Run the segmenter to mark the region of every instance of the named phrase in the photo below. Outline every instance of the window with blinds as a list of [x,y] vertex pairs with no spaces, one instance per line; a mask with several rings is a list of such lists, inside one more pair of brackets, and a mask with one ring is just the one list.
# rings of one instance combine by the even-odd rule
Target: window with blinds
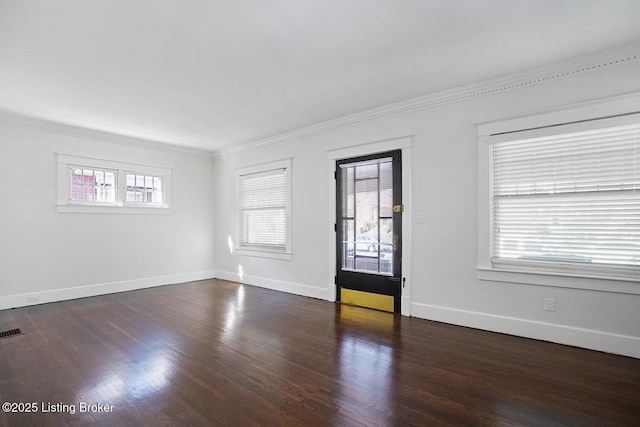
[[239,184],[239,200],[240,228],[239,232],[240,248],[262,251],[279,252],[289,252],[289,223],[290,219],[289,196],[289,163],[280,164],[280,163],[257,169],[252,167],[248,174],[240,172],[238,176]]
[[529,269],[590,272],[637,277],[640,273],[640,119],[636,118],[635,123],[618,126],[606,126],[606,119],[596,128],[591,123],[588,130],[551,134],[548,130],[544,136],[522,139],[515,132],[513,137],[490,143],[492,168],[491,187],[491,260],[494,267],[525,266]]

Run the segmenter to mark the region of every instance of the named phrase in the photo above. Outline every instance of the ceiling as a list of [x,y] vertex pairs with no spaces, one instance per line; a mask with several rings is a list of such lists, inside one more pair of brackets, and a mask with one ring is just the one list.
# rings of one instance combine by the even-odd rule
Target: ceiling
[[568,59],[640,40],[640,1],[636,0],[262,0],[136,0],[76,1],[0,0],[0,111],[211,151],[224,150],[360,111]]

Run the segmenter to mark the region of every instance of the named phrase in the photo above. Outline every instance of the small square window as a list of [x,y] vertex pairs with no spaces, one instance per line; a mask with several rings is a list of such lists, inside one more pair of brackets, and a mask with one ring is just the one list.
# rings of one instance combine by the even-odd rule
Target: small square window
[[163,176],[141,175],[143,174],[126,173],[126,203],[134,203],[154,205],[162,204],[164,202],[163,191]]
[[72,165],[69,169],[70,180],[70,188],[68,200],[75,203],[89,203],[112,204],[116,203],[116,181],[117,171],[111,170],[81,167]]

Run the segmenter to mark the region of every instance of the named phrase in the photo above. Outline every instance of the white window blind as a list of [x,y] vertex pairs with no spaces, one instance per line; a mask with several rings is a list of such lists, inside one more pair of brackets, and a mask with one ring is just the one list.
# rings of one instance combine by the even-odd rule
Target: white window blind
[[494,267],[524,265],[536,269],[594,271],[606,270],[608,274],[634,276],[640,275],[640,121],[634,124],[566,133],[561,133],[526,139],[517,139],[495,142],[491,144],[492,173],[491,204],[491,259]]
[[240,246],[252,249],[286,252],[288,239],[288,171],[286,167],[259,172],[239,175],[240,221]]

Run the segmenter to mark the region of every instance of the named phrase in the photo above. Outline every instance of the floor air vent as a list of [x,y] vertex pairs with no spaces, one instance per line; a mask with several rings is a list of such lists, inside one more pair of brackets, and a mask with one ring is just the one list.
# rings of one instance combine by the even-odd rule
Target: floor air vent
[[11,337],[17,335],[22,334],[22,331],[18,328],[15,329],[3,331],[0,332],[0,339]]

